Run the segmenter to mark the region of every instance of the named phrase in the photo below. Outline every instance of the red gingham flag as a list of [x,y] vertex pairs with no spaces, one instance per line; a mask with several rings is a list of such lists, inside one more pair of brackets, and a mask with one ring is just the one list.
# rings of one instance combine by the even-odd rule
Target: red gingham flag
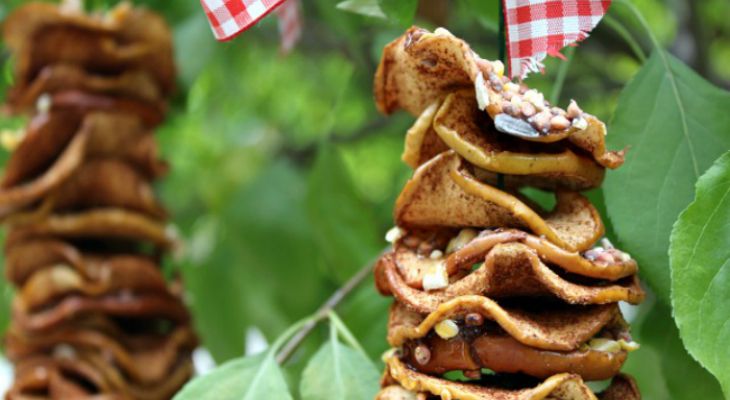
[[548,55],[563,58],[559,51],[563,48],[586,38],[588,34],[598,23],[608,10],[612,0],[503,0],[507,40],[508,62],[511,77],[524,78],[527,73],[541,71],[543,67],[542,61]]
[[282,10],[278,12],[280,28],[282,35],[282,50],[289,51],[300,37],[301,25],[299,18],[298,0],[199,0],[207,16],[213,32],[218,41],[227,41],[254,25],[261,19],[283,4]]

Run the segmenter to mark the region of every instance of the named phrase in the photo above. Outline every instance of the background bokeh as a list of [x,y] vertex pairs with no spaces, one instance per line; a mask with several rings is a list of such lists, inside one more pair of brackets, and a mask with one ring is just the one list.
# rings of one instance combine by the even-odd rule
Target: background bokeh
[[[247,338],[260,331],[269,342],[293,322],[312,313],[331,293],[384,248],[383,233],[392,225],[391,210],[396,194],[411,172],[399,159],[405,132],[413,118],[402,113],[386,119],[375,110],[371,85],[382,47],[404,30],[397,22],[351,14],[336,8],[337,0],[304,0],[304,36],[292,54],[280,55],[276,19],[268,18],[230,43],[215,43],[198,0],[181,1],[134,1],[161,12],[173,27],[179,72],[178,87],[167,121],[158,133],[164,155],[172,164],[171,174],[157,187],[187,245],[176,257],[166,260],[166,273],[182,275],[203,345],[218,363],[246,353]],[[647,37],[621,7],[611,7],[609,17],[574,54],[570,64],[548,59],[545,75],[531,75],[528,82],[566,105],[570,98],[579,99],[583,109],[608,121],[612,114],[620,91],[640,67],[639,60],[616,28],[618,23],[646,53],[652,49]],[[726,0],[636,0],[636,4],[663,45],[708,80],[723,88],[730,88],[730,3]],[[635,332],[645,346],[629,362],[628,369],[637,374],[647,399],[664,399],[677,390],[681,376],[709,386],[717,384],[685,354],[666,306],[648,300],[637,312]],[[497,58],[497,1],[461,0],[422,0],[416,21],[426,27],[445,26],[471,43],[477,52],[488,58]],[[337,310],[374,361],[387,347],[384,338],[389,299],[379,297],[371,280],[364,282]],[[287,371],[294,379],[326,333],[324,327],[309,338],[293,358]],[[10,289],[0,278],[0,332],[7,323]],[[12,60],[3,52],[0,98],[12,81]],[[0,129],[22,126],[22,119],[1,117]],[[22,0],[2,0],[0,20]],[[103,11],[114,1],[88,0],[86,7]],[[556,77],[562,67],[567,73],[563,86],[556,84]],[[602,192],[596,191],[591,197],[602,206]],[[667,354],[672,356],[670,371],[664,366]],[[8,156],[0,151],[0,162]]]

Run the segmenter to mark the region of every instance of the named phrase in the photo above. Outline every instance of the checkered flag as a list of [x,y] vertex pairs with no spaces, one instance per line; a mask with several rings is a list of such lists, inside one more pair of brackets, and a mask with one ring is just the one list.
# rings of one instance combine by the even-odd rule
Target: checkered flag
[[563,58],[559,51],[563,48],[586,38],[588,34],[599,22],[606,13],[612,0],[503,0],[509,68],[511,77],[524,78],[528,72],[537,72],[543,69],[542,62],[548,55]]
[[218,41],[228,41],[249,28],[271,12],[275,10],[279,21],[279,28],[281,35],[282,51],[287,52],[292,49],[301,36],[301,20],[299,12],[299,0],[200,0],[209,21],[214,35]]

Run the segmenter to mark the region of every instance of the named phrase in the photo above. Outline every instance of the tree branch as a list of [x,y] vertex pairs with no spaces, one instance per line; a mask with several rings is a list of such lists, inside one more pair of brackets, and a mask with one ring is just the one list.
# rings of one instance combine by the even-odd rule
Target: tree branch
[[289,340],[282,348],[276,356],[276,360],[281,366],[286,362],[314,329],[319,322],[328,317],[329,313],[370,275],[377,261],[382,254],[390,250],[390,248],[388,248],[380,253],[376,259],[370,262],[361,269],[354,275],[340,288],[336,291],[323,303],[310,320],[305,323]]

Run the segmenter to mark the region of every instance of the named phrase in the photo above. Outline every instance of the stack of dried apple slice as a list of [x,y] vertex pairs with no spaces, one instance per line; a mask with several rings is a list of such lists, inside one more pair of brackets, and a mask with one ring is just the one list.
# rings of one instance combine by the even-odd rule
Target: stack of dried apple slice
[[99,396],[106,398],[169,399],[193,374],[191,354],[197,343],[179,286],[165,281],[160,266],[161,257],[176,244],[166,223],[167,213],[154,194],[153,182],[165,174],[168,165],[159,159],[153,129],[164,117],[167,99],[173,89],[175,77],[170,30],[160,16],[124,3],[103,15],[87,15],[81,10],[44,3],[30,3],[14,11],[4,23],[4,36],[15,60],[15,83],[8,95],[8,109],[30,115],[30,123],[21,134],[4,133],[4,143],[13,149],[0,184],[0,216],[7,227],[5,274],[17,288],[12,307],[12,322],[6,336],[7,355],[16,365],[16,380],[7,395],[8,399],[63,399]]
[[[387,114],[403,108],[418,118],[406,136],[403,160],[415,170],[396,202],[394,213],[396,226],[386,236],[394,249],[380,258],[375,272],[378,291],[396,298],[389,315],[388,340],[393,349],[384,356],[386,367],[379,399],[429,398],[456,399],[640,399],[634,380],[619,372],[629,353],[637,348],[619,308],[619,302],[638,304],[644,299],[635,260],[603,238],[604,228],[599,213],[581,191],[600,186],[606,168],[617,168],[623,163],[623,152],[607,151],[604,140],[606,125],[571,102],[566,110],[551,106],[540,92],[509,80],[501,63],[480,59],[467,44],[442,28],[432,32],[414,27],[386,47],[374,82],[378,109]],[[596,394],[585,384],[589,381],[606,381],[605,389]],[[544,192],[540,203],[525,194],[527,186]],[[544,208],[549,193],[554,194],[552,204]]]

